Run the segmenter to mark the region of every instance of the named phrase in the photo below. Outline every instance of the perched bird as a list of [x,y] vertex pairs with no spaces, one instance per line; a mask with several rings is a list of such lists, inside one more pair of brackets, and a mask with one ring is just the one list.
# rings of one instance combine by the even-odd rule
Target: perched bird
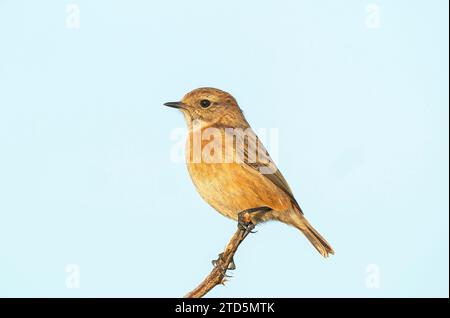
[[[272,160],[264,147],[246,120],[236,100],[229,93],[213,88],[198,88],[186,94],[180,102],[168,102],[163,105],[179,109],[183,113],[188,126],[188,136],[186,144],[186,159],[188,171],[197,190],[203,199],[220,213],[242,224],[252,225],[271,220],[276,220],[298,228],[325,258],[334,253],[332,247],[312,226],[306,219],[287,182]],[[243,211],[251,218],[245,220],[241,219]]]

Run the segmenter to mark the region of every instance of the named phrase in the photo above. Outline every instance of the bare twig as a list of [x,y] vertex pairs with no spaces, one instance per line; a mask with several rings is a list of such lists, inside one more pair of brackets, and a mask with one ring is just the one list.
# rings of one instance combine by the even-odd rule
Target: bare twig
[[240,244],[245,238],[248,233],[244,230],[239,227],[230,240],[225,249],[223,253],[219,258],[213,269],[207,277],[192,291],[185,295],[186,298],[201,298],[216,286],[220,284],[224,284],[224,280],[226,272],[229,267],[230,263],[233,261],[233,257],[237,250]]

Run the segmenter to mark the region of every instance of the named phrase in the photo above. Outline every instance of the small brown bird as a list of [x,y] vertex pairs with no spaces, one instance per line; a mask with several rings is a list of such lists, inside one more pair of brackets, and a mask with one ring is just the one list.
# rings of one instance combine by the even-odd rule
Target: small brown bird
[[[252,225],[271,220],[276,220],[298,228],[324,257],[334,253],[332,247],[312,226],[306,219],[288,184],[273,162],[266,150],[246,120],[236,100],[229,93],[213,88],[199,88],[185,95],[182,101],[165,103],[166,106],[177,108],[184,114],[188,127],[188,137],[186,145],[186,158],[188,170],[193,182],[202,198],[215,209],[222,214],[240,222],[241,226]],[[251,219],[241,220],[243,212]]]

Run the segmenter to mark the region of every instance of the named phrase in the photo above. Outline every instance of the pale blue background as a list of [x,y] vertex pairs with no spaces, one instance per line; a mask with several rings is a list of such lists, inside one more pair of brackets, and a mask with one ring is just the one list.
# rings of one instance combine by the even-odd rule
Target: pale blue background
[[[185,123],[179,112],[161,107],[162,102],[180,99],[185,92],[200,86],[215,86],[234,93],[253,127],[279,128],[280,139],[278,164],[312,223],[326,236],[336,250],[336,256],[325,261],[295,229],[276,223],[267,224],[246,240],[236,256],[237,269],[227,287],[217,287],[209,296],[368,297],[449,296],[448,129],[448,1],[376,1],[381,10],[381,29],[369,29],[365,25],[367,0],[296,1],[73,1],[81,7],[81,28],[75,31],[65,27],[67,1],[0,1],[0,296],[181,296],[197,284],[211,269],[210,260],[216,257],[235,230],[235,224],[216,213],[200,199],[192,185],[183,163],[170,162],[171,132]],[[75,263],[81,267],[81,288],[66,289],[65,264]],[[376,264],[380,270],[381,288],[366,288],[367,265]]]

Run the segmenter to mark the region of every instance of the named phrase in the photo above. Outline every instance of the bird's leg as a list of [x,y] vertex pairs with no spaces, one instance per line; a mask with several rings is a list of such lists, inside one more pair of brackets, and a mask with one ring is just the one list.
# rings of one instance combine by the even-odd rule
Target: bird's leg
[[256,233],[252,230],[255,228],[255,224],[251,221],[251,218],[248,212],[242,211],[244,212],[240,212],[238,216],[238,228],[244,232],[243,236],[243,240],[249,233]]
[[262,206],[262,207],[251,208],[246,210],[241,211],[238,215],[238,228],[245,232],[244,233],[243,238],[244,238],[250,233],[256,233],[252,231],[255,227],[255,222],[253,222],[251,213],[252,214],[261,213],[269,212],[268,211],[272,210],[271,208],[266,206]]

